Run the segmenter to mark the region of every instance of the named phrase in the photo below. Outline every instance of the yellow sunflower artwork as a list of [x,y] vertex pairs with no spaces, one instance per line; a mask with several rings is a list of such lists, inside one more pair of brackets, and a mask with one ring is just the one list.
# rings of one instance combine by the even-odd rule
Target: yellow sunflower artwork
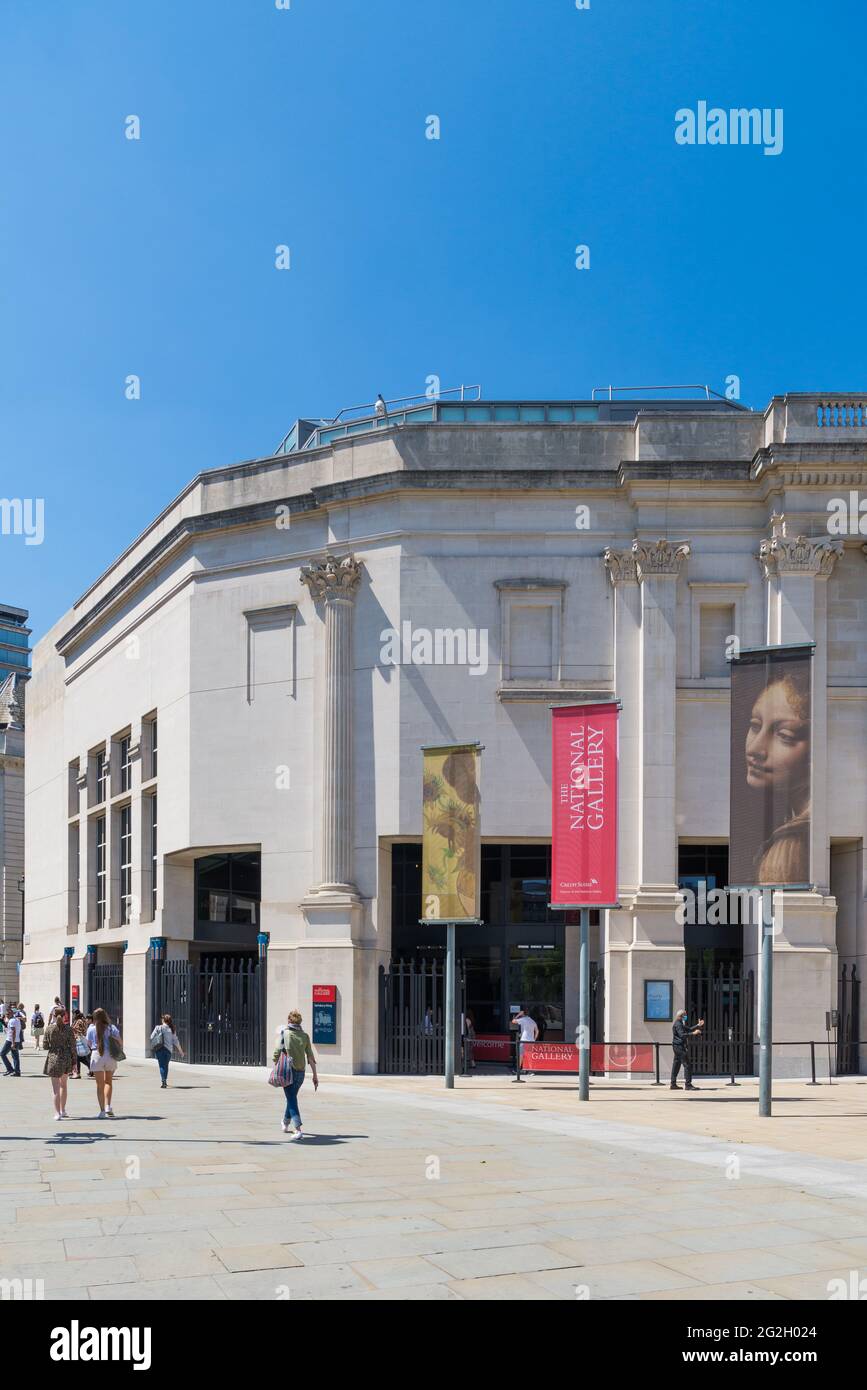
[[424,749],[423,790],[422,919],[449,923],[479,919],[480,841],[479,748],[477,744]]

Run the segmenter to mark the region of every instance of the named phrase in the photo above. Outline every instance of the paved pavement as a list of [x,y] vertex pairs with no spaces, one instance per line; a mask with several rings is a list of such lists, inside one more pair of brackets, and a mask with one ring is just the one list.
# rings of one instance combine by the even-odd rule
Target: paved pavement
[[160,1091],[155,1063],[123,1063],[115,1088],[116,1121],[98,1120],[94,1082],[70,1081],[69,1121],[54,1122],[50,1088],[37,1053],[25,1050],[22,1080],[0,1079],[0,1229],[4,1279],[41,1280],[48,1299],[694,1299],[791,1300],[829,1297],[829,1280],[867,1276],[866,1077],[823,1088],[781,1084],[777,1119],[757,1121],[752,1082],[733,1092],[720,1081],[691,1096],[627,1082],[595,1085],[590,1106],[578,1107],[573,1080],[540,1079],[516,1087],[505,1076],[472,1078],[447,1095],[439,1078],[325,1078],[317,1097],[306,1082],[301,1100],[309,1137],[293,1143],[280,1131],[282,1098],[263,1083],[265,1073],[174,1066],[169,1090]]

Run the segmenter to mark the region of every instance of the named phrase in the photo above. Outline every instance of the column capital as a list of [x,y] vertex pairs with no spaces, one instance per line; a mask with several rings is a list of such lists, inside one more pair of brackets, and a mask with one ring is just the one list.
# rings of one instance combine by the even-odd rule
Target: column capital
[[691,549],[689,542],[673,542],[666,538],[661,538],[655,542],[633,540],[632,551],[635,561],[638,580],[642,583],[649,577],[660,576],[677,576],[681,571],[683,563],[690,553]]
[[621,550],[606,546],[602,556],[603,562],[608,572],[612,585],[638,582],[638,577],[635,557],[631,549]]
[[795,538],[776,535],[762,541],[757,557],[765,579],[785,575],[811,575],[817,578],[828,578],[832,574],[837,558],[843,551],[843,544],[840,540],[823,538],[818,539],[808,538],[802,535]]
[[327,602],[339,601],[353,603],[360,584],[362,573],[362,563],[352,555],[338,557],[327,553],[324,559],[301,568],[301,580],[309,589],[314,599],[323,599]]

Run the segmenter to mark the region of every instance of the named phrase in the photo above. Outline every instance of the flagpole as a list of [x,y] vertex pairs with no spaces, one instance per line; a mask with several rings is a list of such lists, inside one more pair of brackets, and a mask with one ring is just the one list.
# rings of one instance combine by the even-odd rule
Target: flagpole
[[445,1041],[444,1075],[446,1089],[454,1089],[455,1033],[455,925],[452,921],[446,925],[446,944]]
[[580,910],[579,1002],[579,1101],[589,1101],[590,1044],[589,1037],[589,999],[590,995],[589,926],[590,909],[583,906]]

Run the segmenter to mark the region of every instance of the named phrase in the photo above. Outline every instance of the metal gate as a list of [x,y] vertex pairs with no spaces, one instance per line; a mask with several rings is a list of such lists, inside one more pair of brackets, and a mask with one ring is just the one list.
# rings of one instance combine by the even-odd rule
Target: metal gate
[[590,962],[590,1043],[600,1043],[604,1041],[604,970],[598,962]]
[[702,1018],[706,1021],[701,1036],[690,1040],[690,1051],[694,1074],[699,1075],[752,1075],[754,1071],[753,1036],[754,1002],[754,979],[752,971],[744,972],[741,965],[719,965],[717,970],[697,968],[687,972],[685,978],[685,1004],[690,1025]]
[[159,998],[156,1013],[171,1013],[187,1061],[193,1063],[232,1065],[262,1065],[266,1063],[265,994],[266,974],[262,960],[203,957],[196,961],[160,960]]
[[837,1055],[836,1064],[837,1074],[858,1074],[859,1070],[860,1039],[859,1035],[860,1001],[860,982],[857,977],[854,963],[848,970],[844,964],[838,986],[838,1002],[839,1020],[837,1034]]
[[[443,960],[393,960],[388,967],[380,966],[379,1072],[397,1074],[445,1074],[445,966]],[[456,1036],[459,1031],[459,1020],[465,1006],[465,976],[460,965],[457,970],[456,1005],[459,1016],[456,1022]]]
[[97,963],[90,967],[85,967],[84,977],[86,985],[85,994],[85,1013],[91,1013],[97,1008],[103,1008],[122,1034],[123,1030],[123,962],[113,962],[111,963]]

